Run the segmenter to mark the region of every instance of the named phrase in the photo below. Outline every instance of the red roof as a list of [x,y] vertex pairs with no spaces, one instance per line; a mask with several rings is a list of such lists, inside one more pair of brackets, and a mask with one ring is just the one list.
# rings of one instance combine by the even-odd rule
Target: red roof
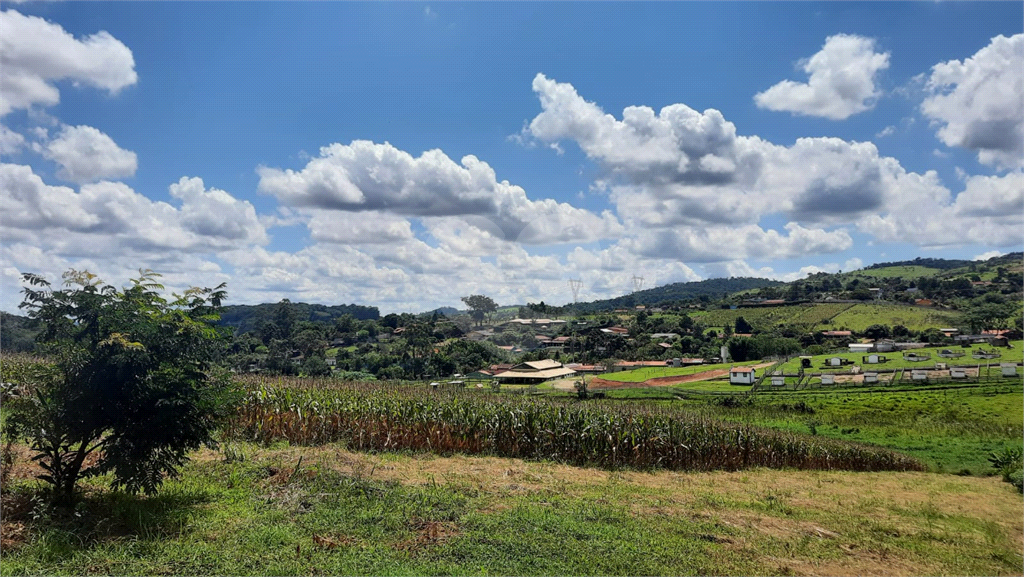
[[730,371],[730,372],[737,373],[747,373],[752,372],[755,370],[753,368],[749,367],[733,367]]
[[852,336],[852,332],[845,330],[835,330],[833,331],[823,331],[821,335],[828,336]]

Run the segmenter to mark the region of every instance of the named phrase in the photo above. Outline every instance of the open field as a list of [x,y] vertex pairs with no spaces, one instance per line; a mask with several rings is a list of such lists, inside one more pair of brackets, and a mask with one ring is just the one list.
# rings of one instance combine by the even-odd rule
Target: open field
[[549,574],[666,575],[1016,575],[1021,574],[1024,527],[1021,496],[996,478],[961,477],[928,473],[854,473],[757,469],[710,473],[606,471],[517,459],[397,453],[355,453],[338,444],[315,447],[263,446],[233,443],[227,453],[204,450],[156,497],[131,497],[107,491],[105,477],[89,480],[87,495],[74,514],[51,520],[34,517],[26,460],[18,460],[13,489],[4,492],[2,575],[52,574],[329,575],[358,574],[545,575]]
[[864,303],[816,303],[812,304],[710,310],[692,315],[708,326],[715,327],[733,326],[738,317],[742,317],[757,330],[764,331],[778,325],[795,325],[810,330],[845,330],[862,331],[873,324],[902,325],[912,330],[917,330],[954,325],[959,313],[951,311],[905,305]]
[[878,324],[892,326],[901,325],[916,331],[934,327],[956,326],[956,321],[960,316],[957,312],[921,307],[886,304],[858,304],[833,318],[831,324],[832,328],[837,330],[841,329],[861,332],[872,325]]
[[711,364],[676,368],[664,367],[648,367],[627,371],[600,374],[600,378],[605,380],[631,383],[647,381],[652,379],[670,377],[693,375],[700,373],[727,370],[735,366],[749,366],[756,365],[760,361],[752,361],[748,362]]
[[[859,366],[863,370],[883,370],[925,368],[933,368],[936,362],[946,363],[947,366],[983,366],[990,364],[998,368],[999,363],[1010,362],[1019,363],[1024,361],[1022,348],[1024,341],[1014,341],[1009,348],[974,345],[970,348],[948,345],[882,353],[876,353],[887,358],[886,362],[875,364],[867,364],[863,362],[864,353],[839,352],[813,356],[811,360],[811,368],[804,371],[817,372],[849,372],[851,365]],[[788,374],[796,374],[801,367],[801,359],[794,357],[781,365],[777,370]],[[997,351],[1002,356],[994,359],[972,359],[972,352],[980,349]],[[824,363],[833,356],[848,360],[853,364],[839,367],[826,367]],[[927,360],[913,361],[905,359],[903,354],[911,352],[930,355]],[[944,350],[963,352],[963,356],[955,358],[944,358],[937,355]]]
[[847,273],[849,277],[874,278],[901,278],[907,280],[915,280],[921,277],[927,277],[934,276],[942,272],[942,269],[913,265],[907,265],[903,266],[894,266],[870,269],[865,269]]
[[917,389],[890,391],[882,389],[824,391],[820,390],[759,393],[734,404],[724,404],[706,400],[678,401],[713,417],[775,428],[873,444],[900,451],[920,459],[933,470],[949,472],[969,471],[976,475],[989,471],[988,454],[1013,446],[1020,446],[1024,435],[1024,387],[1018,382],[1008,381],[1004,384],[949,387],[929,390]]

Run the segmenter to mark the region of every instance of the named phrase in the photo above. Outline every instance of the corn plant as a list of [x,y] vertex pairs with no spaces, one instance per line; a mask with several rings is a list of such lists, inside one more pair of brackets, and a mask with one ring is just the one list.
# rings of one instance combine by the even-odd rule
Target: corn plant
[[757,466],[804,469],[885,470],[925,470],[919,461],[889,450],[820,437],[795,434],[741,424],[729,424],[704,416],[666,407],[613,405],[606,403],[585,404],[550,399],[479,397],[459,390],[426,392],[421,388],[389,384],[323,382],[318,386],[308,383],[293,388],[286,379],[269,382],[251,378],[246,398],[225,431],[227,437],[266,443],[282,440],[301,446],[343,441],[356,450],[415,450],[443,454],[462,453],[533,459],[548,459],[573,465],[612,468],[695,470],[735,470]]

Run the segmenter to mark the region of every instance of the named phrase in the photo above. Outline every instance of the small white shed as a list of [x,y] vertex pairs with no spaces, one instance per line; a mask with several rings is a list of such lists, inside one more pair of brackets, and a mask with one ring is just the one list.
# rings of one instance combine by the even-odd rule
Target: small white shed
[[950,367],[950,377],[955,379],[959,379],[966,378],[966,369],[963,367]]
[[920,369],[915,369],[911,372],[912,380],[927,380],[927,371]]
[[878,383],[878,372],[864,372],[863,383]]
[[730,371],[730,384],[750,385],[753,384],[756,378],[756,370],[750,367],[733,367]]
[[1002,376],[1014,376],[1018,373],[1016,372],[1017,367],[1015,363],[1001,363],[1001,372]]
[[827,360],[827,364],[830,366],[841,366],[843,360],[839,357],[833,357],[828,359]]
[[835,385],[835,375],[831,374],[821,374],[821,385]]
[[785,376],[771,376],[771,386],[776,387],[780,387],[785,386]]

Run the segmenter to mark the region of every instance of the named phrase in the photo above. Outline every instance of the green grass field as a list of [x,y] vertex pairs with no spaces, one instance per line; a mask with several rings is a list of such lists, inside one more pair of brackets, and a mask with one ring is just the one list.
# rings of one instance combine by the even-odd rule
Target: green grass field
[[[902,351],[897,351],[878,354],[887,358],[887,362],[875,364],[866,364],[861,361],[867,354],[859,353],[839,352],[813,356],[811,360],[811,368],[805,370],[813,372],[849,372],[851,365],[836,367],[825,367],[824,363],[828,358],[837,357],[849,360],[864,370],[876,369],[881,371],[896,369],[931,368],[938,362],[945,363],[949,366],[974,366],[990,364],[997,366],[1003,362],[1021,362],[1024,341],[1011,342],[1012,348],[994,348],[1003,356],[989,360],[972,358],[972,351],[981,349],[992,350],[992,348],[975,345],[968,350],[958,346],[947,345]],[[797,373],[801,366],[801,359],[794,357],[780,366],[778,370],[788,374]],[[924,361],[912,361],[904,359],[904,353],[930,354],[930,358]],[[957,358],[943,358],[938,356],[939,352],[946,349],[964,353],[964,356]]]
[[896,266],[873,269],[867,269],[851,272],[844,276],[867,278],[900,278],[908,280],[914,280],[921,277],[928,277],[936,275],[944,271],[939,269],[914,265],[909,265],[905,266]]
[[810,330],[838,330],[842,329],[861,331],[874,324],[894,326],[903,325],[912,330],[922,330],[928,328],[942,328],[955,324],[959,316],[956,312],[897,304],[851,303],[817,303],[813,304],[712,310],[693,314],[708,327],[734,326],[737,318],[742,317],[757,330],[765,331],[779,325],[795,325]]
[[760,361],[752,361],[748,362],[711,364],[676,368],[666,367],[650,367],[612,373],[607,373],[599,375],[604,380],[623,382],[642,382],[654,378],[674,376],[682,376],[722,369],[728,369],[735,366],[746,366],[760,363]]
[[353,453],[338,445],[313,448],[243,444],[232,445],[232,454],[204,451],[155,497],[134,497],[108,491],[106,477],[88,481],[86,497],[73,512],[51,518],[33,502],[35,482],[16,480],[4,494],[4,542],[0,575],[551,575],[766,575],[891,574],[1015,575],[1021,573],[1021,496],[999,479],[916,473],[857,473],[757,470],[737,472],[695,473],[604,471],[509,459],[393,453]]
[[891,326],[902,325],[909,329],[917,331],[929,328],[942,328],[956,325],[959,314],[953,311],[946,311],[929,308],[888,304],[858,304],[833,318],[830,326],[834,329],[842,329],[860,332],[872,325],[878,324]]
[[[726,408],[708,401],[687,401],[715,417],[793,431],[804,432],[884,446],[917,457],[934,469],[947,472],[969,471],[973,474],[984,474],[990,467],[987,458],[990,453],[1012,445],[1020,446],[1024,430],[1024,391],[1020,382],[1004,381],[1003,385],[985,385],[937,390],[888,391],[877,389],[870,391],[789,391],[755,395],[750,401],[735,408]],[[808,411],[794,409],[800,402]]]

